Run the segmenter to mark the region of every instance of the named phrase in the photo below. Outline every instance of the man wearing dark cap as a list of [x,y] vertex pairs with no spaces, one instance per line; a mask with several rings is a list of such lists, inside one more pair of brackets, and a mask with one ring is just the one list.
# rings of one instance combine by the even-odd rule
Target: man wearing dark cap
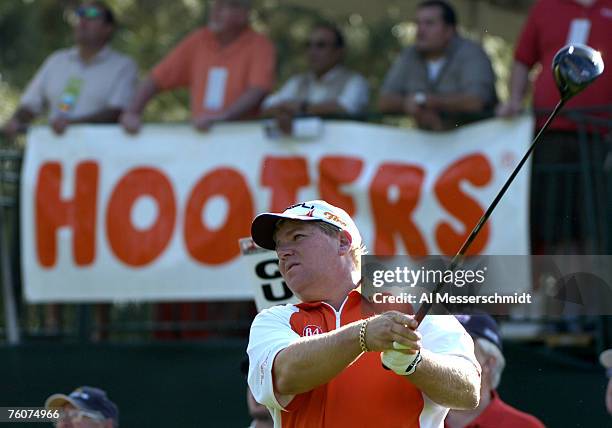
[[401,428],[440,428],[449,408],[473,409],[478,405],[480,369],[474,355],[472,340],[453,316],[430,316],[418,324],[413,315],[392,310],[377,315],[358,287],[361,257],[365,250],[359,230],[347,212],[322,200],[313,200],[294,205],[279,213],[262,213],[252,223],[251,233],[255,244],[276,251],[279,261],[279,270],[288,287],[302,303],[271,307],[259,313],[252,323],[247,351],[250,359],[248,382],[255,399],[270,409],[276,428],[307,427],[332,428],[356,427]]
[[474,348],[476,357],[482,369],[481,392],[480,404],[474,410],[451,410],[446,418],[445,423],[445,428],[484,428],[488,427],[505,428],[543,428],[544,426],[538,419],[533,416],[518,410],[502,401],[496,390],[499,385],[502,373],[506,363],[502,351],[502,340],[496,321],[490,316],[486,314],[476,315],[458,315],[457,318],[474,340]]
[[117,406],[108,397],[105,391],[98,388],[86,386],[83,386],[76,389],[68,395],[57,393],[48,397],[45,403],[45,408],[57,408],[61,409],[61,415],[56,425],[59,428],[118,428],[119,414]]

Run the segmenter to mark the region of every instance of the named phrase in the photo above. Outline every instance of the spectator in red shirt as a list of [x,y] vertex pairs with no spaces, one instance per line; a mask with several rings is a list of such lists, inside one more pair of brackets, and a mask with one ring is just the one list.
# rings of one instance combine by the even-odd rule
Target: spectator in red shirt
[[[601,173],[608,148],[601,144],[602,138],[591,129],[580,138],[589,142],[584,147],[580,147],[576,121],[562,115],[553,121],[533,155],[533,173],[531,191],[532,195],[547,195],[531,199],[532,248],[533,254],[548,254],[561,251],[570,253],[581,252],[598,253],[602,233],[596,230],[607,221],[605,191],[595,193],[594,189],[606,188],[605,180]],[[612,56],[612,0],[540,0],[532,7],[516,47],[509,88],[510,98],[496,110],[499,117],[512,117],[520,112],[529,85],[529,72],[539,63],[543,69],[535,80],[533,91],[533,107],[537,114],[537,128],[542,127],[548,114],[542,112],[552,110],[559,100],[559,94],[550,68],[554,55],[564,46],[570,43],[586,44],[601,52],[604,59]],[[564,110],[610,105],[612,90],[612,73],[606,71],[595,82],[568,102]],[[587,178],[596,184],[587,187]]]
[[[559,100],[559,96],[550,67],[554,56],[564,45],[571,43],[586,44],[601,52],[604,58],[609,58],[612,53],[612,0],[540,0],[532,7],[516,47],[509,88],[510,96],[509,101],[499,106],[497,114],[504,117],[516,115],[522,110],[523,103],[529,84],[529,72],[537,64],[541,64],[543,68],[535,80],[533,98],[533,109],[552,110]],[[568,102],[567,108],[600,106],[610,104],[612,91],[612,73],[604,73],[601,77],[581,93]],[[575,125],[558,117],[551,125],[550,129],[567,130],[576,130]],[[542,127],[545,117],[538,119],[538,127]]]
[[480,315],[459,315],[457,318],[474,340],[474,348],[476,357],[482,369],[481,390],[480,394],[481,398],[479,405],[474,410],[450,410],[445,421],[445,428],[485,428],[489,427],[504,428],[543,428],[544,426],[538,419],[533,416],[518,410],[502,401],[496,390],[499,384],[505,364],[505,359],[502,352],[502,342],[496,321],[491,316],[484,314]]
[[121,117],[121,122],[125,130],[131,133],[137,133],[141,126],[141,115],[149,100],[161,91],[184,87],[190,88],[192,120],[194,127],[205,132],[216,122],[255,117],[260,103],[272,88],[275,74],[275,50],[273,44],[264,36],[253,31],[249,26],[250,0],[214,0],[212,4],[208,25],[195,31],[183,39],[153,70],[139,89],[133,101]]

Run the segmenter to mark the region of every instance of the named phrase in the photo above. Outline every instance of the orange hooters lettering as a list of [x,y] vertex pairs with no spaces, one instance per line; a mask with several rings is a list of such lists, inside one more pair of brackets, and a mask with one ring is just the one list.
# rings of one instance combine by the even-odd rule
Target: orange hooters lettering
[[[175,234],[181,231],[186,252],[195,262],[206,265],[218,265],[233,261],[240,253],[238,239],[249,235],[251,222],[255,214],[252,192],[245,178],[239,170],[227,167],[213,169],[194,182],[192,189],[175,188],[174,181],[160,170],[150,167],[140,167],[129,171],[110,189],[108,202],[99,199],[99,164],[93,160],[76,163],[72,197],[61,197],[61,184],[65,174],[59,162],[45,162],[40,165],[34,188],[34,228],[37,260],[43,268],[51,268],[58,262],[58,230],[70,227],[72,234],[72,253],[76,266],[87,266],[95,262],[97,243],[96,230],[104,230],[102,237],[108,241],[108,247],[120,261],[130,266],[142,266],[155,262],[167,249]],[[365,208],[371,213],[373,254],[394,255],[405,249],[411,257],[428,254],[424,233],[432,234],[431,240],[443,254],[454,254],[484,211],[476,199],[462,190],[462,183],[467,182],[476,187],[490,186],[493,175],[492,166],[484,155],[472,154],[458,159],[447,167],[439,177],[432,177],[434,198],[446,212],[444,219],[429,218],[425,226],[417,225],[414,219],[415,211],[423,199],[424,169],[416,165],[390,162],[381,164],[375,172],[368,190],[370,206]],[[281,211],[294,202],[303,187],[312,186],[307,158],[299,157],[266,157],[263,163],[260,180],[271,192],[269,211]],[[340,192],[342,186],[356,181],[363,170],[365,161],[353,157],[332,156],[320,158],[318,184],[321,197],[355,215],[357,198]],[[156,204],[157,213],[150,225],[139,227],[132,222],[132,209],[141,197],[151,197]],[[470,254],[480,253],[485,249],[491,234],[491,225],[486,225],[470,249]],[[345,228],[347,224],[332,212],[324,212],[325,218]],[[183,213],[177,205],[176,195],[188,193]],[[441,215],[435,205],[428,204],[427,208],[432,215]],[[104,212],[103,224],[97,226],[97,212]],[[451,214],[462,227],[445,219]],[[315,207],[300,204],[306,214]],[[209,205],[209,201],[220,201],[224,203]],[[107,203],[106,207],[97,208],[99,203]]]
[[262,185],[271,188],[271,194],[270,211],[282,211],[287,207],[295,202],[297,198],[297,193],[300,188],[307,186],[310,182],[306,159],[301,157],[278,158],[274,157],[267,157],[264,161],[261,178]]
[[[171,239],[176,221],[176,205],[172,185],[163,172],[153,168],[138,168],[128,172],[116,185],[109,201],[106,219],[106,230],[109,243],[113,252],[120,260],[128,265],[138,267],[151,263],[163,252]],[[143,230],[136,228],[133,224],[131,218],[132,209],[136,201],[143,196],[150,196],[155,200],[158,210],[157,217],[151,226]]]
[[[484,214],[484,210],[476,201],[461,190],[461,182],[468,180],[472,185],[481,187],[486,185],[492,180],[492,168],[488,160],[482,154],[474,154],[462,158],[447,167],[435,184],[435,193],[441,205],[451,214],[465,226],[458,232],[450,223],[442,221],[436,226],[435,233],[436,241],[441,252],[446,255],[452,255],[456,253],[480,218]],[[468,255],[479,254],[484,248],[488,241],[490,233],[490,224],[485,224],[477,237],[467,252]]]
[[413,213],[419,201],[421,189],[425,174],[424,170],[418,166],[394,163],[387,163],[380,166],[373,180],[369,191],[375,226],[374,247],[374,253],[378,255],[393,255],[397,253],[395,242],[396,237],[401,238],[408,253],[413,256],[423,256],[427,254],[427,247],[419,229],[412,218]]
[[[189,196],[185,214],[185,223],[183,235],[188,253],[196,260],[202,263],[215,265],[225,263],[239,255],[240,249],[237,243],[240,238],[249,235],[251,222],[254,215],[254,208],[250,192],[245,179],[239,171],[231,168],[218,168],[210,172],[197,182]],[[203,222],[202,213],[206,205],[213,197],[221,197],[225,200],[227,207],[224,224],[217,228],[211,227]]]
[[35,187],[35,220],[36,250],[39,262],[43,267],[50,268],[55,265],[57,258],[57,232],[60,227],[70,227],[72,231],[73,257],[76,264],[80,266],[90,265],[94,260],[96,244],[96,219],[99,167],[97,162],[91,161],[77,163],[74,187],[74,195],[72,199],[61,199],[60,194],[62,178],[62,166],[57,162],[48,162],[41,165]]
[[354,199],[350,196],[340,192],[340,186],[354,182],[359,176],[363,168],[363,161],[357,157],[334,156],[328,156],[321,159],[319,163],[319,191],[321,199],[325,200],[335,206],[341,207],[351,216],[356,214]]

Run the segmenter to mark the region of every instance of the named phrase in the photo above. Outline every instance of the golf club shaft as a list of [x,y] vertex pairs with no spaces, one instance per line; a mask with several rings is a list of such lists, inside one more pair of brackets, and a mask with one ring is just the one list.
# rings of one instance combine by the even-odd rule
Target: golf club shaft
[[[469,235],[457,253],[450,262],[448,269],[452,271],[460,264],[470,246],[475,239],[482,228],[515,178],[541,138],[542,135],[556,116],[567,100],[562,98],[557,104],[545,123],[533,140],[529,148],[525,154],[506,181],[503,186],[487,209]],[[418,323],[422,321],[434,303],[423,303],[420,307],[415,317]],[[436,285],[432,295],[437,295],[443,287],[445,283],[441,282]]]

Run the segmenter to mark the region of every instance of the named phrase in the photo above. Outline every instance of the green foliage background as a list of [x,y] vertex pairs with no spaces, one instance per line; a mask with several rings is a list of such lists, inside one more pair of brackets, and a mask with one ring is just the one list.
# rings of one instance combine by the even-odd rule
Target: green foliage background
[[[20,94],[44,59],[53,51],[72,45],[72,33],[70,25],[73,9],[81,2],[73,0],[1,0],[0,5],[0,123],[7,119],[17,105]],[[186,34],[205,23],[208,4],[205,0],[107,0],[115,12],[120,24],[113,41],[114,47],[133,57],[139,65],[143,76]],[[409,18],[390,13],[387,17],[372,23],[357,14],[349,14],[335,21],[345,33],[348,45],[347,64],[367,76],[370,82],[374,102],[382,79],[391,62],[402,47],[410,43],[414,37],[415,27]],[[253,25],[257,30],[269,35],[275,43],[278,51],[278,83],[282,83],[288,76],[305,68],[303,49],[310,28],[315,22],[328,16],[328,11],[319,11],[286,4],[278,0],[263,0],[255,4],[252,19]],[[480,39],[492,59],[498,78],[498,91],[502,99],[506,96],[506,82],[513,47],[506,41],[476,29],[460,28],[461,32],[469,37]],[[155,121],[175,121],[188,119],[188,103],[186,90],[160,95],[147,109],[145,119]]]

